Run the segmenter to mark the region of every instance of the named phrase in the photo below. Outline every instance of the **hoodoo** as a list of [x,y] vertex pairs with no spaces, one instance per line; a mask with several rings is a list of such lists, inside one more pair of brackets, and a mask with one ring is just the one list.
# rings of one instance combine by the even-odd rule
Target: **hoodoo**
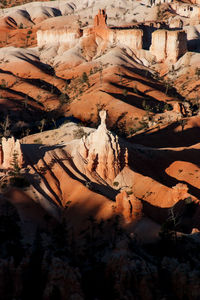
[[114,179],[121,171],[128,162],[128,152],[125,147],[120,145],[117,135],[113,135],[106,127],[106,111],[100,111],[99,115],[101,119],[101,123],[95,132],[91,133],[88,137],[83,137],[80,142],[78,149],[78,152],[82,158],[82,162],[84,162],[84,168],[86,169],[86,173],[94,173],[101,177],[105,181],[112,184]]
[[4,136],[2,139],[2,145],[0,151],[1,151],[0,162],[0,167],[4,169],[7,169],[12,167],[13,160],[15,155],[16,155],[16,159],[18,163],[18,164],[21,168],[23,164],[23,158],[20,141],[18,140],[15,141],[14,137],[6,139]]

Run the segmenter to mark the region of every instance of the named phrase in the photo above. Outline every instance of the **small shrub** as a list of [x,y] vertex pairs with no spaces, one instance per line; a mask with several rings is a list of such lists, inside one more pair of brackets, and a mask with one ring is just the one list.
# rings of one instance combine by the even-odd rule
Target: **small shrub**
[[133,194],[132,190],[128,190],[127,192],[126,190],[126,193],[128,196],[132,194]]
[[83,129],[84,128],[78,128],[78,129],[73,131],[74,138],[80,139],[84,136],[86,135],[86,134]]
[[37,144],[42,144],[42,140],[39,138],[38,138],[33,141],[33,142]]
[[90,87],[89,80],[88,76],[86,72],[83,72],[82,77],[82,82],[87,84],[89,88],[89,85]]

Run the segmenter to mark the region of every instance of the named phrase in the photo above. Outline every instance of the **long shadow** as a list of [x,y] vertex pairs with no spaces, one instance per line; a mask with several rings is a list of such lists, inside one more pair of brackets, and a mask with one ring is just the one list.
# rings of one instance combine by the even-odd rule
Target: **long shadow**
[[[74,163],[74,162],[71,156],[69,156],[67,152],[63,149],[61,149],[61,153],[62,152],[64,156],[66,156],[67,159],[70,164],[70,165],[76,173],[78,173],[81,177],[85,179],[85,181],[88,181],[89,180],[87,176],[80,171]],[[101,178],[101,180],[104,184],[106,186],[110,189],[110,187],[107,183],[106,181]],[[111,187],[111,191],[113,192],[113,190]]]
[[[53,150],[63,146],[54,145],[56,146],[45,146],[41,144],[23,144],[22,142],[21,146],[25,161],[25,163],[29,164],[30,162],[34,165],[37,164],[40,159],[43,159],[44,156],[47,151]],[[31,154],[34,153],[34,155]]]
[[62,94],[59,89],[55,86],[43,80],[39,79],[24,79],[23,81],[30,84],[47,91],[58,96],[60,96]]
[[36,100],[28,95],[22,92],[13,90],[9,88],[5,87],[1,87],[0,85],[0,90],[4,90],[10,93],[11,94],[19,96],[25,99],[25,98],[30,101],[33,102],[42,107],[44,107],[44,105],[40,102]]
[[11,17],[9,16],[5,19],[4,19],[6,24],[10,27],[14,29],[17,29],[18,28],[17,25],[16,21]]
[[148,81],[148,82],[140,78],[137,78],[124,74],[123,77],[128,79],[131,80],[137,81],[150,87],[154,90],[156,89],[160,91],[169,96],[172,96],[178,98],[178,99],[183,101],[184,99],[184,97],[180,95],[174,87],[169,86],[167,90],[168,90],[166,94],[166,88],[164,85],[164,83],[160,83],[159,81],[155,80],[152,74],[146,70],[131,67],[125,66],[127,65],[122,65],[123,68],[126,69],[131,72],[139,75],[142,77],[144,77],[149,79],[153,82]]
[[[171,208],[173,207],[173,212],[176,217],[176,223],[177,221],[176,230],[180,231],[188,234],[191,233],[192,229],[195,225],[196,228],[200,229],[200,223],[197,219],[196,215],[199,213],[199,206],[200,205],[192,203],[193,207],[189,207],[184,200],[180,200],[173,206]],[[160,224],[162,224],[167,220],[169,219],[170,215],[170,208],[162,208],[158,206],[155,206],[146,201],[142,200],[143,206],[143,210],[144,214],[152,219],[156,222]]]
[[196,39],[189,40],[187,43],[188,49],[188,51],[193,52],[200,53],[200,38]]
[[[51,170],[56,161],[53,158],[49,164],[47,164],[43,157],[42,161],[44,165],[45,168],[46,166],[47,172],[48,170],[50,174],[56,183],[56,185],[61,195],[62,193],[62,191],[61,191],[59,182],[57,178],[53,172],[51,171],[53,170]],[[62,206],[62,202],[61,200],[54,191],[51,187],[50,185],[44,176],[40,173],[41,177],[42,175],[43,181],[44,181],[46,186],[51,193],[53,195],[57,202],[58,203]]]
[[100,184],[93,182],[91,182],[89,178],[85,175],[79,171],[70,158],[66,158],[70,163],[70,164],[74,170],[75,171],[85,179],[86,180],[82,180],[75,175],[75,174],[70,171],[68,167],[64,164],[62,160],[56,156],[55,157],[56,161],[71,178],[80,182],[81,182],[84,186],[86,182],[90,182],[90,188],[91,190],[100,194],[107,197],[112,200],[115,201],[115,198],[118,193],[118,191],[114,190],[114,189],[107,185]]
[[[27,178],[31,183],[36,190],[48,201],[55,207],[56,207],[56,204],[48,194],[42,189],[40,185],[41,179],[44,179],[40,176],[41,178],[36,177],[36,176],[29,173],[27,173],[26,176]],[[32,167],[37,174],[38,174],[38,173],[35,167],[33,165]]]
[[[45,153],[50,150],[55,150],[53,149],[58,148],[57,146],[47,147],[41,147],[41,144],[33,145],[35,144],[31,144],[25,145],[27,144],[22,144],[21,147],[22,147],[22,151],[24,155],[25,164],[30,164],[34,170],[42,179],[46,187],[56,200],[59,205],[62,206],[62,205],[61,201],[57,195],[53,190],[44,175],[48,170],[54,179],[58,183],[57,179],[51,170],[51,169],[55,163],[55,159],[52,159],[50,163],[48,164],[45,162],[44,157]],[[53,200],[41,189],[40,185],[36,182],[34,182],[36,188],[37,186],[37,189],[42,195],[53,203]],[[40,160],[42,160],[44,167],[40,168],[38,171],[36,167],[33,166]],[[34,154],[34,156],[31,156],[32,151]]]
[[0,73],[7,74],[15,76],[16,75],[12,75],[14,74],[10,71],[4,70],[0,68]]
[[[149,98],[148,96],[142,97],[137,96],[132,94],[133,95],[128,95],[124,96],[123,94],[117,93],[113,93],[102,90],[100,90],[100,91],[108,94],[114,98],[119,100],[130,105],[143,110],[145,109],[143,102],[145,100],[145,105],[149,105],[151,111],[156,112],[163,112],[164,108],[165,102],[155,100],[149,100]],[[126,88],[127,91],[130,89]],[[133,92],[132,90],[131,92]]]
[[113,93],[102,90],[100,91],[108,94],[114,98],[124,102],[125,103],[126,103],[133,106],[138,108],[144,110],[144,106],[143,108],[142,103],[143,99],[134,95],[131,95],[123,96],[123,94]]
[[[44,182],[46,186],[61,206],[61,202],[58,196],[54,192],[51,188],[44,175],[48,170],[52,174],[51,169],[55,163],[58,163],[62,168],[71,178],[80,182],[84,185],[88,182],[90,182],[90,188],[91,190],[109,198],[114,201],[118,191],[112,188],[108,185],[98,184],[94,182],[91,182],[89,178],[79,170],[75,165],[71,157],[63,150],[62,152],[65,156],[65,158],[61,158],[54,154],[54,157],[48,165],[44,160],[45,151],[54,150],[58,148],[58,146],[42,147],[42,144],[31,144],[27,145],[25,144],[21,144],[24,155],[25,164],[31,164],[35,171],[40,175]],[[65,159],[69,162],[74,171],[78,173],[81,177],[86,180],[82,180],[79,178],[72,172],[69,169],[64,163]],[[40,159],[44,162],[44,166],[37,170],[33,165],[37,164]],[[32,151],[34,153],[34,157],[31,156]],[[58,179],[53,176],[56,181]],[[60,146],[61,149],[64,146]],[[44,190],[43,193],[44,196]],[[41,192],[41,187],[40,190]]]
[[146,132],[136,135],[129,139],[129,141],[135,143],[140,144],[154,148],[165,148],[170,147],[168,148],[181,147],[188,147],[200,142],[199,141],[200,131],[200,127],[195,127],[183,130],[184,131],[175,132],[175,130],[179,125],[180,127],[180,123],[176,122],[173,122],[175,123],[169,125],[163,129],[161,129],[156,132],[151,132],[153,133]]
[[159,151],[155,152],[153,149],[152,151],[143,149],[137,149],[137,151],[129,151],[129,163],[132,169],[138,173],[144,175],[142,176],[147,176],[164,185],[170,188],[174,186],[179,183],[187,184],[190,194],[199,199],[200,199],[200,189],[187,182],[183,180],[179,180],[167,174],[165,171],[173,162],[178,161],[182,161],[189,162],[196,165],[199,169],[200,165],[199,158],[199,149],[187,149],[179,151],[170,151],[172,150]]
[[[0,73],[12,75],[18,78],[22,81],[35,86],[39,88],[43,89],[54,94],[58,96],[60,96],[62,93],[57,87],[50,83],[40,79],[36,79],[32,78],[30,79],[26,78],[21,78],[17,76],[11,72],[9,71],[5,71],[1,69],[0,68]],[[41,103],[34,99],[30,97],[32,100],[33,101],[39,103],[37,104],[41,104]],[[28,56],[31,56],[36,58],[38,57],[32,54]],[[69,84],[70,82],[70,80],[65,80],[65,82]],[[4,88],[0,86],[0,88],[5,89],[7,88]],[[18,93],[20,93],[19,91]],[[26,97],[28,97],[27,95]]]
[[148,104],[153,105],[158,105],[163,107],[164,109],[164,105],[167,103],[163,101],[160,101],[149,95],[144,92],[142,92],[136,88],[129,87],[122,85],[119,84],[114,82],[110,82],[111,85],[120,89],[126,89],[128,92],[135,93],[142,98],[139,98],[139,99],[143,98],[144,99],[148,101]]
[[28,57],[20,52],[19,53],[16,57],[29,63],[35,67],[36,67],[46,74],[49,75],[53,76],[55,75],[55,71],[54,70],[50,65],[43,63],[40,61],[33,60]]
[[18,9],[18,14],[19,12],[21,16],[22,16],[34,25],[36,24],[31,20],[31,17],[29,13],[24,9]]
[[[45,176],[44,176],[36,170],[37,169],[33,167],[36,173],[37,172],[39,174],[43,181],[45,185],[48,190],[56,200],[58,205],[62,206],[62,202],[61,201],[57,195],[51,187]],[[51,198],[51,197],[48,196],[48,200],[51,199],[51,204],[52,203],[54,202]],[[41,186],[40,189],[40,190],[47,195],[44,191],[44,190],[41,189]]]

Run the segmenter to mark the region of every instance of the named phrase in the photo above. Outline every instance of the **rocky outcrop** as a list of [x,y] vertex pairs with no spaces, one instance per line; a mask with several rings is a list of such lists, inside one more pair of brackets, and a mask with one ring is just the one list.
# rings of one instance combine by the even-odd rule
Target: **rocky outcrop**
[[120,172],[128,162],[128,150],[120,145],[119,141],[117,136],[108,131],[106,127],[106,111],[101,111],[100,113],[101,123],[95,132],[91,133],[88,137],[83,137],[80,142],[78,149],[79,154],[84,162],[84,166],[90,173],[94,173],[101,177],[104,180],[112,184],[114,179]]
[[177,30],[175,31],[162,30],[158,30],[152,33],[152,43],[150,48],[150,52],[154,55],[155,55],[157,62],[161,62],[167,59],[173,63],[174,63],[183,55],[187,52],[187,37],[185,32]]
[[66,29],[54,30],[47,30],[43,31],[41,30],[37,31],[37,41],[38,47],[41,47],[45,45],[51,45],[60,44],[69,45],[69,47],[73,47],[81,36],[82,36],[82,33],[80,29],[78,28],[70,28],[68,29],[64,28]]
[[176,17],[174,18],[169,19],[169,27],[172,28],[177,28],[182,29],[183,27],[183,20],[182,22],[181,18]]
[[130,194],[124,190],[125,191],[120,192],[116,197],[116,212],[122,215],[124,219],[124,221],[128,223],[134,220],[139,219],[142,217],[142,210],[143,206],[141,201],[140,200],[136,198],[134,194]]
[[173,62],[175,62],[182,56],[187,52],[187,36],[185,32],[186,31],[167,31],[167,59],[168,59]]
[[172,195],[174,203],[176,203],[189,197],[191,197],[191,196],[188,192],[188,186],[186,184],[178,183],[176,186],[172,187]]
[[189,3],[185,3],[175,2],[171,4],[171,8],[177,13],[177,15],[188,18],[191,18],[190,23],[194,24],[198,24],[199,23],[200,15],[200,7],[198,5],[194,5]]
[[95,16],[94,21],[94,27],[99,26],[107,27],[105,26],[107,26],[106,20],[107,22],[107,18],[106,11],[102,9],[99,9],[98,13],[99,14]]
[[2,140],[2,145],[0,149],[0,167],[4,169],[11,168],[14,161],[15,159],[20,167],[22,167],[23,163],[23,158],[20,141],[18,140],[15,141],[14,137],[9,138],[7,139],[3,137]]
[[115,42],[118,43],[128,46],[131,49],[138,49],[136,50],[142,49],[143,44],[142,39],[143,35],[143,31],[140,29],[131,29],[129,30],[116,30],[115,33]]

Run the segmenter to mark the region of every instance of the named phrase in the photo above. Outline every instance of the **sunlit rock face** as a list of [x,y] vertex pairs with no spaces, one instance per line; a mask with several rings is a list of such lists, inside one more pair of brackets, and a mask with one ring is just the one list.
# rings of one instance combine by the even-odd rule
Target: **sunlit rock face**
[[183,31],[178,30],[174,31],[162,30],[158,30],[152,33],[152,43],[150,48],[150,52],[154,55],[155,55],[157,61],[160,62],[166,60],[164,59],[169,59],[170,61],[174,63],[183,55],[187,52],[187,37],[185,32]]
[[78,40],[82,35],[81,31],[79,29],[75,28],[66,29],[64,28],[65,29],[55,30],[44,30],[46,31],[39,30],[37,33],[37,42],[39,47],[46,45],[64,44],[68,44],[71,47],[75,45],[76,44]]
[[21,147],[19,140],[17,140],[15,141],[14,137],[6,139],[4,136],[2,139],[2,145],[0,149],[0,167],[5,169],[13,167],[12,166],[14,157],[16,157],[17,162],[20,167],[22,167],[23,163],[23,157]]
[[101,111],[100,113],[101,123],[95,132],[91,133],[88,137],[83,137],[80,142],[77,150],[79,155],[84,163],[84,167],[88,172],[97,174],[102,179],[111,184],[116,176],[117,176],[128,162],[128,152],[125,147],[120,145],[119,141],[117,136],[108,131],[106,127],[106,111]]
[[108,27],[106,22],[107,16],[105,10],[99,10],[98,14],[94,17],[94,26],[90,27],[87,27],[82,30],[77,27],[73,27],[60,29],[40,30],[37,31],[37,43],[39,48],[46,45],[50,46],[57,45],[67,45],[71,48],[75,46],[81,37],[85,38],[89,36],[94,36],[94,39],[97,45],[99,44],[99,39],[105,43],[105,47],[107,47],[114,44],[115,45],[119,44],[124,45],[133,49],[138,49],[136,50],[142,49],[142,43],[143,31],[139,29],[131,29],[127,30],[119,29],[113,29]]
[[116,35],[115,39],[117,43],[123,44],[127,46],[132,49],[138,49],[136,50],[142,49],[143,43],[142,44],[143,31],[139,29],[131,29],[129,30],[116,30]]
[[116,207],[117,213],[121,214],[123,217],[125,222],[128,223],[134,220],[139,219],[142,217],[142,212],[143,206],[141,200],[137,199],[133,193],[132,194],[128,194],[127,191],[123,190],[116,196]]

